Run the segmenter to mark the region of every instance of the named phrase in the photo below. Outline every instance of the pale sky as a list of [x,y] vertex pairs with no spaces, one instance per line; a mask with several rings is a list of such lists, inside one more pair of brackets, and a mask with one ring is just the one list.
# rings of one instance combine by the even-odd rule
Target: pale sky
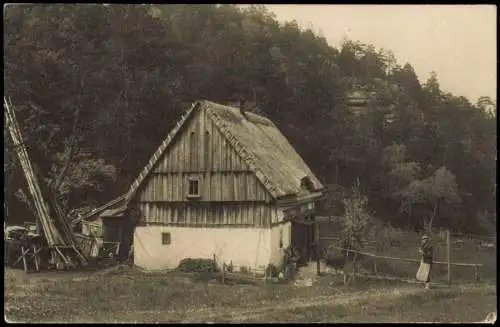
[[275,13],[277,19],[282,22],[295,19],[302,28],[311,27],[316,33],[320,32],[326,38],[330,45],[339,48],[344,37],[373,45],[377,48],[392,50],[399,64],[404,65],[407,61],[413,66],[421,82],[425,82],[433,69],[437,74],[442,90],[452,93],[457,96],[464,96],[474,103],[479,96],[487,95],[496,100],[496,7],[492,5],[265,5],[269,10]]

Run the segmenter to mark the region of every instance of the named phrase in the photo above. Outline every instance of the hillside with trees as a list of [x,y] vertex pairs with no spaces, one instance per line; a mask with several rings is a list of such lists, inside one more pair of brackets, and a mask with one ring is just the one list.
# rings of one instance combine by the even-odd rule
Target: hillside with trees
[[[362,191],[376,216],[396,226],[413,229],[429,224],[465,232],[492,233],[496,225],[496,102],[485,96],[474,104],[464,97],[443,92],[434,73],[422,85],[410,63],[399,63],[392,53],[348,39],[340,48],[331,47],[324,38],[307,29],[300,28],[295,21],[280,24],[263,6],[238,7],[234,5],[133,5],[45,4],[41,5],[7,5],[4,11],[4,93],[11,98],[31,157],[38,171],[63,203],[66,210],[101,204],[123,193],[190,103],[201,98],[223,103],[242,98],[254,103],[257,111],[273,120],[324,184],[339,184],[349,188],[359,178]],[[4,192],[9,221],[33,220],[25,204],[27,196],[25,181],[4,128]],[[364,92],[367,100],[366,110],[360,115],[349,111],[347,100],[352,91]]]

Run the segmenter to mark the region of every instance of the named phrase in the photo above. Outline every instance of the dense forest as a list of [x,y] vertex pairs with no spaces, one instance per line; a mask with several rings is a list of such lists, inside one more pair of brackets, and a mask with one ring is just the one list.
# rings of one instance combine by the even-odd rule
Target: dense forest
[[[448,227],[458,231],[492,233],[496,227],[496,102],[486,96],[473,103],[464,97],[443,92],[434,73],[422,85],[410,63],[399,63],[391,52],[346,39],[340,48],[334,48],[312,30],[300,28],[295,21],[280,24],[263,6],[207,5],[93,5],[88,4],[38,5],[9,5],[4,8],[4,93],[12,100],[31,157],[39,174],[58,196],[66,211],[101,204],[123,193],[189,104],[200,98],[222,103],[242,98],[255,104],[255,110],[273,120],[324,184],[336,184],[349,187],[359,178],[362,191],[367,197],[370,210],[379,218],[396,226],[407,228],[419,228],[432,220],[433,226]],[[26,184],[4,127],[4,205],[9,221],[31,220]],[[367,106],[362,114],[349,111],[347,99],[353,91],[366,95]]]

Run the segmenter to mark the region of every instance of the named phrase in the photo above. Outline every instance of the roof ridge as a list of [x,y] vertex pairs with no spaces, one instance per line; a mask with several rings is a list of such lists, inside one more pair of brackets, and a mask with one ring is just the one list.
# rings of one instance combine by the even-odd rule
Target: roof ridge
[[[239,108],[231,105],[225,104],[220,104],[212,101],[206,100],[204,100],[205,104],[212,105],[213,109],[214,107],[216,111],[218,109],[215,107],[219,106],[228,108],[232,110],[239,111]],[[274,123],[267,117],[261,114],[256,113],[248,110],[245,110],[245,114],[260,119],[258,118],[263,119],[274,125]]]
[[[292,145],[269,118],[252,113],[248,121],[250,125],[244,125],[247,133],[250,126],[256,126],[260,134],[264,134],[265,142],[277,146],[275,142],[284,142],[286,149],[278,149],[280,153],[260,153],[258,149],[253,149],[252,145],[255,140],[238,134],[238,130],[232,130],[233,125],[230,117],[226,117],[226,113],[238,115],[239,111],[237,108],[212,102],[208,100],[198,100],[184,113],[166,138],[165,138],[136,178],[131,184],[129,189],[125,196],[125,204],[129,203],[160,158],[171,144],[193,114],[199,108],[205,109],[209,118],[236,153],[248,166],[272,197],[277,198],[295,192],[296,186],[294,181],[291,186],[290,181],[303,176],[298,177],[291,173],[283,173],[283,168],[273,167],[273,159],[283,165],[291,167],[295,173],[300,172],[311,175],[319,188],[323,188],[319,181],[310,170],[305,162],[295,150]],[[278,134],[276,136],[268,135],[269,130],[260,125],[266,125]],[[284,161],[279,158],[287,155],[292,157]],[[253,116],[262,122],[256,122],[252,121]],[[268,155],[273,157],[269,160],[265,159]],[[217,112],[217,108],[222,109]]]
[[[207,111],[208,115],[222,134],[240,157],[250,168],[255,174],[258,179],[271,194],[274,197],[278,197],[283,191],[278,187],[276,183],[262,172],[255,163],[256,159],[257,160],[254,154],[243,146],[238,140],[225,126],[221,119],[216,113],[211,111]],[[233,107],[226,106],[226,107],[233,108]]]

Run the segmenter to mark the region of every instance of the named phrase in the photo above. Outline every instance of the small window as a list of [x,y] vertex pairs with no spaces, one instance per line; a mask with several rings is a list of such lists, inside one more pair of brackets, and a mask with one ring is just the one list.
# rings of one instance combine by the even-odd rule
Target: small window
[[314,186],[311,180],[308,176],[306,176],[302,178],[300,182],[302,187],[307,190],[311,192],[314,191]]
[[167,245],[171,244],[171,234],[169,233],[162,233],[162,245]]
[[191,197],[197,197],[200,195],[199,192],[199,180],[193,179],[192,179],[190,180],[189,181],[188,196]]

